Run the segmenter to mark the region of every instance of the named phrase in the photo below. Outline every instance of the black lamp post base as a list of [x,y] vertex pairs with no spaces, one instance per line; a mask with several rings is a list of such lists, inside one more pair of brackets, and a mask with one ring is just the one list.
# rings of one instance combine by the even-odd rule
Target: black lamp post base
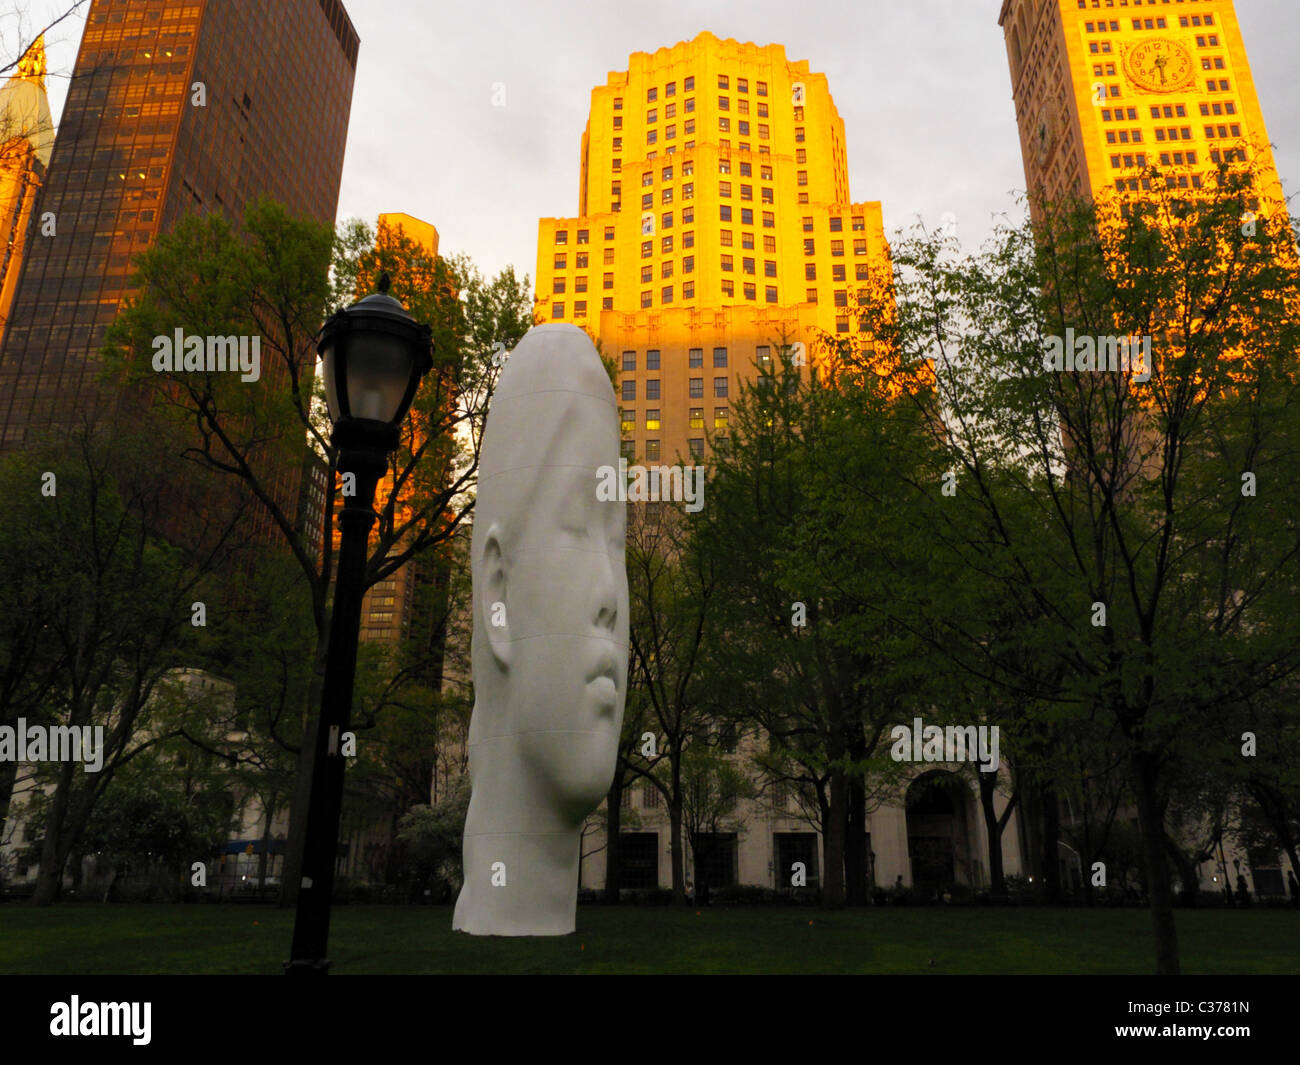
[[283,963],[284,975],[327,975],[332,962],[326,958],[306,960],[302,959],[293,960]]

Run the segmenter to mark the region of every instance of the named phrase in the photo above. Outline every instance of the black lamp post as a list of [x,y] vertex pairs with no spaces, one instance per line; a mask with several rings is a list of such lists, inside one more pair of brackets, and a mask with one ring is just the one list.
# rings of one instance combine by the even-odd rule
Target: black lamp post
[[343,791],[344,765],[342,738],[350,719],[369,532],[376,518],[372,508],[376,487],[399,440],[399,430],[423,376],[432,366],[431,328],[415,322],[398,301],[387,294],[390,281],[386,273],[379,279],[378,292],[335,314],[323,326],[318,351],[323,357],[327,401],[333,425],[332,442],[338,450],[338,469],[344,476],[344,505],[339,517],[341,540],[320,717],[317,733],[303,857],[290,961],[284,964],[286,974],[326,974],[330,964],[326,955]]

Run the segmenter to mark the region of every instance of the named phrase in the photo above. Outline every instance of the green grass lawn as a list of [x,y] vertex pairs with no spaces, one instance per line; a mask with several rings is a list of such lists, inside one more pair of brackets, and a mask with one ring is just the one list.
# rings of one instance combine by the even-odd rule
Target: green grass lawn
[[[334,909],[330,944],[335,973],[893,973],[1145,974],[1153,970],[1149,915],[1143,910],[928,908],[876,908],[825,913],[815,909],[743,907],[682,910],[652,907],[580,907],[577,935],[551,938],[475,938],[450,931],[450,907],[347,906]],[[291,939],[293,912],[252,905],[108,905],[75,902],[38,910],[26,904],[0,905],[0,974],[279,973]],[[1179,911],[1177,919],[1184,972],[1199,974],[1300,974],[1300,911],[1256,911]]]

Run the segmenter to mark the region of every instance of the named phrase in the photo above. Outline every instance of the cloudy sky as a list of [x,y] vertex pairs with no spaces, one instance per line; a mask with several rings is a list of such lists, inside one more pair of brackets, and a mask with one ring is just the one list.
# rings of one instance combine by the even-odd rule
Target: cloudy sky
[[[973,248],[987,235],[996,214],[1016,210],[1011,195],[1024,181],[997,0],[753,0],[742,3],[683,0],[532,2],[528,0],[344,0],[361,40],[339,207],[340,218],[401,210],[436,224],[444,252],[467,251],[489,275],[508,264],[534,274],[538,217],[576,214],[580,140],[594,87],[627,65],[628,56],[692,38],[702,30],[762,45],[782,43],[790,60],[805,59],[826,76],[846,129],[851,197],[882,202],[887,233],[953,212],[962,241]],[[1293,74],[1300,33],[1299,0],[1236,0],[1265,117],[1288,195],[1300,187],[1300,81]],[[51,104],[57,121],[85,16],[63,23],[49,38]],[[69,0],[20,0],[23,26],[40,25]],[[17,40],[17,18],[0,15],[0,53],[7,61]],[[505,84],[506,107],[492,107],[492,86]]]

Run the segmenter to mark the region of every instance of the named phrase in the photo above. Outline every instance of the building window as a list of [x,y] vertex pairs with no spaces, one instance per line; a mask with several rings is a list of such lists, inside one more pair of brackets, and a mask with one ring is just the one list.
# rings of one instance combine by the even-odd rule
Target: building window
[[812,281],[816,280],[816,264],[811,262],[805,264],[805,280]]
[[552,317],[557,318],[564,318],[564,302],[554,302],[552,305]]
[[666,304],[673,302],[673,286],[664,286],[661,291],[661,303]]
[[661,426],[660,419],[660,411],[657,409],[646,409],[646,419],[645,428],[648,430],[659,430]]
[[701,429],[704,428],[704,408],[690,408],[689,415],[689,428]]
[[867,254],[867,243],[865,239],[855,239],[853,245],[855,257]]
[[683,259],[682,268],[684,274],[692,273],[694,269],[694,256],[685,256]]
[[657,87],[652,87],[647,90],[647,96],[646,98],[647,102],[654,102],[657,98]]
[[844,254],[844,242],[841,240],[833,240],[831,243],[831,252],[832,256],[838,256],[842,257]]
[[636,364],[637,358],[635,350],[622,352],[622,368],[623,372],[633,372],[637,369]]
[[714,423],[714,429],[727,429],[729,422],[729,413],[728,408],[724,406],[715,408]]
[[721,270],[728,272],[730,272],[734,270],[732,255],[726,254],[721,256]]
[[652,306],[652,291],[646,290],[641,293],[641,307],[644,309]]
[[694,281],[685,281],[682,286],[682,291],[683,299],[692,299],[694,296]]
[[689,438],[687,443],[691,459],[699,459],[703,457],[704,453],[704,442],[703,438]]
[[742,208],[741,213],[741,225],[753,225],[753,213],[752,208]]
[[689,368],[701,368],[703,365],[703,348],[690,348],[688,354],[688,364]]
[[641,283],[647,283],[653,280],[653,265],[644,265],[641,269]]
[[803,243],[804,245],[804,253],[807,257],[815,254],[815,242],[814,238],[806,238]]
[[620,425],[621,433],[625,435],[635,432],[635,411],[624,408],[620,408]]
[[694,377],[689,379],[689,398],[704,398],[703,377]]
[[568,233],[566,229],[565,231],[557,231],[555,235],[555,245],[566,245],[568,241]]
[[714,377],[714,398],[726,398],[728,395],[728,378],[724,376]]
[[[683,234],[683,239],[682,244],[683,248],[692,248],[694,245],[694,231],[688,231]],[[688,221],[685,216],[685,212],[683,212],[683,221],[684,223]]]
[[756,286],[751,283],[746,283],[743,287],[744,290],[743,295],[746,300],[756,300]]
[[565,269],[567,264],[567,256],[563,253],[557,253],[554,257],[554,269],[559,270]]
[[765,286],[765,302],[774,304],[778,302],[778,291],[776,286]]
[[621,398],[623,402],[634,402],[636,399],[636,383],[635,379],[626,379],[621,382]]
[[[656,349],[647,350],[646,361],[646,370],[658,370],[660,367],[660,351]],[[658,398],[657,393],[657,382],[655,382],[656,386],[656,395],[651,395],[647,391],[647,398]]]
[[748,275],[755,275],[755,260],[750,257],[744,257],[742,260],[742,272]]
[[683,88],[683,92],[689,92],[693,90],[695,86],[695,80],[694,76],[689,76],[684,79]]
[[846,268],[844,264],[832,264],[832,281],[841,282],[845,281],[845,274]]
[[656,461],[660,459],[660,440],[646,440],[646,447],[645,456],[647,460]]
[[765,260],[765,277],[776,277],[777,273],[776,262],[772,260]]
[[817,293],[817,289],[813,288],[807,288],[806,293],[805,301],[811,304],[815,304],[818,302]]
[[734,282],[728,279],[721,282],[721,289],[724,297],[734,297]]
[[602,279],[602,287],[607,290],[614,288],[614,278],[613,273],[604,273]]

